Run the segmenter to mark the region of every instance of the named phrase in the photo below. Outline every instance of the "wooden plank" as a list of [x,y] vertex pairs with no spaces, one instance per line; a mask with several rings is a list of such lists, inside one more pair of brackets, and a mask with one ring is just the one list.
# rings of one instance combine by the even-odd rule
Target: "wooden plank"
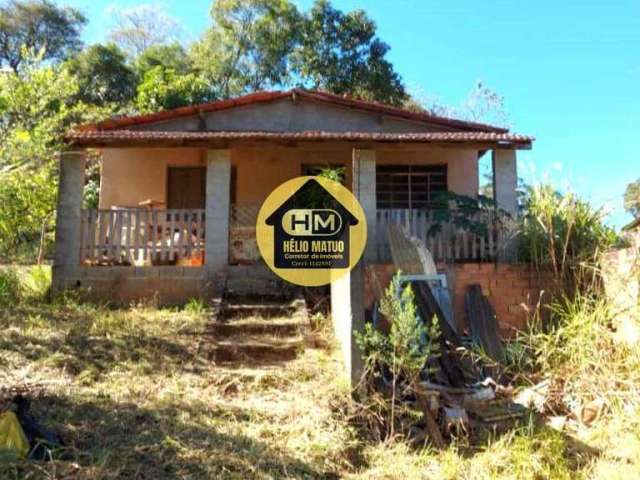
[[142,256],[143,256],[142,260],[145,265],[147,265],[148,259],[148,245],[150,233],[149,227],[150,219],[150,213],[148,209],[145,209],[142,215],[144,217],[142,229]]
[[158,230],[157,232],[158,224],[158,214],[156,209],[151,212],[151,256],[151,262],[152,264],[157,261],[158,251],[158,244],[157,246],[158,238]]
[[456,350],[462,345],[459,337],[446,320],[443,313],[431,291],[428,282],[424,281],[410,281],[411,285],[415,294],[416,305],[421,318],[426,322],[431,322],[431,319],[436,317],[440,331],[440,355],[437,362],[449,385],[453,387],[462,387],[466,386],[464,371],[463,367]]
[[95,247],[96,243],[97,227],[96,223],[98,211],[93,209],[89,211],[90,215],[90,233],[89,254],[88,256],[91,263],[95,262],[96,256],[96,251]]
[[169,223],[169,235],[168,242],[169,246],[168,250],[169,254],[168,261],[175,261],[175,246],[174,242],[175,238],[175,217],[177,211],[173,210],[168,211]]
[[98,262],[101,262],[106,252],[106,248],[107,224],[108,219],[105,210],[98,211],[99,221],[99,225],[98,248]]
[[140,222],[141,220],[141,211],[139,208],[135,210],[135,214],[134,247],[134,254],[133,258],[135,263],[141,262],[140,261],[141,236],[140,228],[141,228]]
[[125,242],[126,246],[125,257],[129,262],[133,263],[132,246],[131,244],[132,240],[133,217],[133,210],[128,210],[125,212],[126,216],[125,220],[126,222],[126,237]]
[[473,341],[484,350],[487,355],[494,360],[501,362],[503,358],[503,351],[499,336],[498,323],[494,309],[482,292],[481,286],[477,284],[472,284],[468,288],[465,298],[465,307]]

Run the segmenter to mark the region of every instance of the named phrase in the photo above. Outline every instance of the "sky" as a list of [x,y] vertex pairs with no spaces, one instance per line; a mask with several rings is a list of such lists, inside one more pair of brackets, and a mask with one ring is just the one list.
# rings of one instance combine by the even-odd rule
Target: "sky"
[[[624,212],[622,197],[627,184],[640,176],[640,0],[615,0],[608,2],[589,0],[539,0],[535,2],[496,0],[372,0],[364,2],[349,0],[332,0],[333,5],[345,11],[361,8],[377,23],[379,36],[391,47],[388,58],[402,77],[410,92],[436,99],[443,104],[460,105],[468,95],[474,84],[479,81],[504,96],[512,131],[536,137],[532,150],[518,152],[518,174],[528,183],[551,181],[562,191],[572,191],[609,212],[609,222],[618,228],[632,219]],[[111,25],[114,10],[150,3],[179,22],[181,38],[187,42],[196,38],[209,24],[210,0],[190,0],[154,2],[138,2],[125,0],[64,0],[60,3],[79,7],[90,19],[83,38],[88,43],[103,41]],[[312,4],[312,0],[297,0],[297,4],[305,10]]]

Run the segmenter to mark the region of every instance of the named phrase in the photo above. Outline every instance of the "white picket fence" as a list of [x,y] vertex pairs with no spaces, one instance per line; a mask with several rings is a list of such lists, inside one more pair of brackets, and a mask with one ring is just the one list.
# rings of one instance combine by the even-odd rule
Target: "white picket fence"
[[142,208],[120,208],[107,210],[82,210],[80,259],[82,264],[99,265],[125,264],[136,265],[164,265],[182,262],[198,265],[202,264],[204,252],[205,228],[205,209],[173,209],[161,210]]

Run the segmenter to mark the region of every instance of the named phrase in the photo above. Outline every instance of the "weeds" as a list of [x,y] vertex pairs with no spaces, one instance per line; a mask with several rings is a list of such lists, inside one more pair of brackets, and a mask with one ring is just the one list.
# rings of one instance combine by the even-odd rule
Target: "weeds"
[[204,302],[201,298],[193,297],[189,298],[184,307],[184,311],[191,314],[198,315],[204,314],[206,311],[206,306]]

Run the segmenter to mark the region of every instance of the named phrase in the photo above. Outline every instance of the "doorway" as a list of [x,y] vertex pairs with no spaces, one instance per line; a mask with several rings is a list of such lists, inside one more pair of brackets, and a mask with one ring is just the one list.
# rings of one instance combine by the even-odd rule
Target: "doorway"
[[206,167],[169,167],[167,179],[167,209],[205,209],[206,187]]

